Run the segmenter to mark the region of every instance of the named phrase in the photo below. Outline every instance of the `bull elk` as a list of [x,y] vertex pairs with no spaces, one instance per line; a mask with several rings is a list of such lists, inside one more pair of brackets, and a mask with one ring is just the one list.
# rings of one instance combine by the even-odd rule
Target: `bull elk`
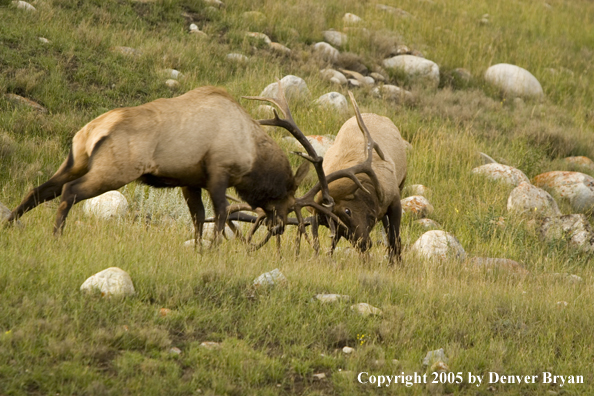
[[406,176],[406,160],[405,143],[395,125],[390,119],[374,114],[361,114],[353,94],[348,92],[356,114],[343,125],[337,135],[335,142],[327,152],[324,160],[316,154],[292,119],[284,95],[278,100],[256,97],[248,98],[269,101],[279,107],[286,118],[282,120],[275,111],[275,119],[258,121],[263,125],[280,126],[290,131],[306,149],[308,154],[300,155],[314,164],[320,181],[303,196],[296,199],[295,210],[299,226],[298,239],[304,233],[305,223],[301,216],[300,208],[307,206],[314,208],[314,215],[311,220],[314,248],[319,251],[318,225],[330,227],[332,240],[331,253],[343,236],[363,253],[372,246],[370,233],[377,221],[381,220],[387,233],[389,257],[391,263],[395,258],[399,261],[401,252],[400,225],[402,213],[400,198],[400,191]]
[[[160,99],[135,107],[121,108],[109,111],[85,125],[74,137],[70,153],[54,175],[45,183],[31,190],[7,220],[11,223],[39,204],[62,195],[54,227],[54,234],[61,234],[66,218],[73,204],[119,188],[135,180],[154,187],[181,187],[194,223],[196,242],[201,238],[205,214],[201,193],[203,188],[209,192],[215,212],[215,235],[220,235],[229,212],[244,209],[259,208],[272,234],[281,234],[287,221],[287,216],[295,204],[295,191],[307,172],[307,166],[302,166],[293,174],[287,156],[278,145],[225,90],[213,87],[200,87],[176,98]],[[228,205],[225,193],[228,186],[233,186],[247,205]]]

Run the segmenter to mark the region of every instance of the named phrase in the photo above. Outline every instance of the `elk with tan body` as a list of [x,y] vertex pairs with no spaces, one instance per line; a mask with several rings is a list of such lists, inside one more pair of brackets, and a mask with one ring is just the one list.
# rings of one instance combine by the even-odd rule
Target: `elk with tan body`
[[286,155],[277,144],[226,91],[213,87],[200,87],[176,98],[160,99],[135,107],[115,109],[100,116],[83,127],[74,137],[70,153],[58,170],[47,182],[31,190],[20,205],[11,214],[7,222],[13,222],[26,212],[43,202],[62,195],[54,227],[54,235],[62,232],[67,215],[73,204],[119,188],[135,180],[156,187],[181,187],[194,223],[197,243],[201,237],[205,214],[201,193],[203,187],[209,192],[215,212],[215,236],[222,232],[228,213],[228,204],[225,193],[227,187],[234,186],[239,195],[248,205],[231,205],[229,212],[243,209],[262,208],[270,234],[282,234],[289,213],[294,206],[296,188],[307,172],[307,166],[301,166],[294,176]]
[[405,143],[396,127],[390,119],[373,114],[361,114],[353,94],[349,93],[356,115],[345,123],[337,135],[335,142],[328,151],[325,160],[318,156],[294,123],[283,95],[278,100],[256,97],[248,98],[272,102],[280,108],[286,119],[281,119],[275,111],[275,119],[258,121],[263,125],[280,126],[290,131],[306,149],[308,154],[300,155],[315,164],[320,182],[302,197],[296,199],[295,210],[299,224],[299,235],[304,233],[304,224],[300,211],[300,207],[311,206],[315,212],[311,220],[315,251],[319,249],[318,232],[318,224],[328,226],[331,230],[332,244],[331,253],[342,236],[346,238],[361,251],[365,251],[372,246],[370,232],[378,220],[382,220],[387,234],[390,261],[400,258],[401,248],[400,235],[400,224],[402,213],[400,198],[400,191],[406,176],[406,160]]

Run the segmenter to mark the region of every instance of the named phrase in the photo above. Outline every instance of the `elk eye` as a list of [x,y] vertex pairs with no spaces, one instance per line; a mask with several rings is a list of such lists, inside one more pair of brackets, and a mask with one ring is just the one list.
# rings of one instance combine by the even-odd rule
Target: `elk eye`
[[349,217],[351,216],[351,212],[349,208],[347,208],[346,207],[345,212]]

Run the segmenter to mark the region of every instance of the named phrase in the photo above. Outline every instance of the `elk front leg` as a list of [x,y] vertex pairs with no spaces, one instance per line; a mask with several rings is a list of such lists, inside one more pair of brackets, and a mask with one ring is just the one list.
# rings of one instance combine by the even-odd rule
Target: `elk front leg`
[[397,198],[389,207],[386,215],[382,218],[382,222],[387,235],[388,242],[389,260],[392,265],[395,258],[399,263],[401,260],[401,249],[400,226],[402,214],[402,209],[400,199]]
[[215,224],[213,244],[217,244],[221,235],[224,231],[227,218],[227,212],[228,202],[226,196],[226,190],[228,186],[228,176],[223,172],[217,174],[213,174],[210,178],[208,185],[208,190],[212,201],[215,214]]
[[205,211],[201,194],[202,192],[200,187],[187,187],[182,187],[182,191],[191,215],[194,228],[195,249],[200,248],[200,252],[202,252],[202,242],[203,226],[205,218]]

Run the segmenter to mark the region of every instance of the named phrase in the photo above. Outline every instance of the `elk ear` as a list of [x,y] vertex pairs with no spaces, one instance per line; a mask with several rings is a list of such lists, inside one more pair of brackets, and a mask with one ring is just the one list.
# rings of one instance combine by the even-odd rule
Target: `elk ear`
[[298,187],[307,175],[309,171],[310,162],[303,162],[297,170],[294,177],[295,179],[295,184],[296,188]]

